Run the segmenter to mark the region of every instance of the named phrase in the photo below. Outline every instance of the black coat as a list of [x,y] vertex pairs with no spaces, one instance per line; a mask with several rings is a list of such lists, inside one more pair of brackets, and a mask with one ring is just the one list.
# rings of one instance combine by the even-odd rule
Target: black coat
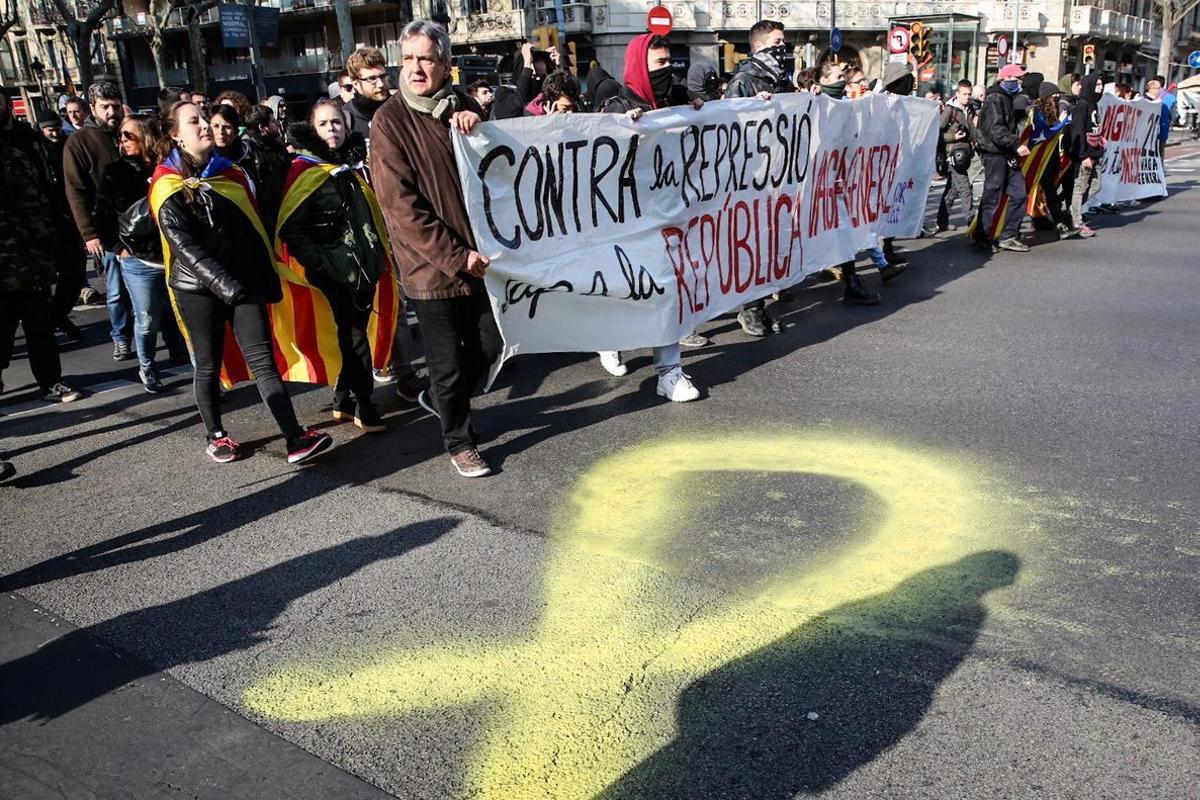
[[161,240],[156,229],[151,235],[120,238],[118,232],[118,217],[133,205],[148,198],[149,180],[154,170],[140,158],[124,156],[104,167],[97,192],[93,216],[102,244],[107,251],[118,252],[122,245],[134,256],[150,261],[162,262]]
[[249,158],[236,163],[248,173],[256,188],[256,198],[268,235],[274,236],[276,222],[283,197],[283,189],[293,158],[280,139],[264,140],[249,132],[243,139],[249,148]]
[[[1096,88],[1100,77],[1096,72],[1081,78],[1081,92],[1075,102],[1070,123],[1067,130],[1065,145],[1066,152],[1077,162],[1087,158],[1098,159],[1104,155],[1104,148],[1098,144],[1098,135],[1100,130],[1099,105],[1101,94]],[[1088,141],[1088,134],[1092,134],[1092,143]]]
[[784,75],[777,79],[752,57],[742,61],[738,66],[737,70],[728,83],[725,94],[725,98],[742,98],[755,96],[761,92],[767,92],[773,94],[791,92],[794,88],[788,77]]
[[1024,115],[1017,113],[1014,107],[1013,96],[1008,94],[997,83],[987,88],[976,134],[976,149],[982,154],[996,154],[1015,158],[1020,142],[1020,135],[1026,120]]
[[244,303],[264,304],[282,300],[282,291],[271,253],[249,220],[237,205],[214,191],[201,189],[196,192],[196,201],[188,204],[185,192],[179,191],[168,198],[159,209],[157,220],[171,252],[168,268],[168,283],[173,290],[213,295],[229,305]]

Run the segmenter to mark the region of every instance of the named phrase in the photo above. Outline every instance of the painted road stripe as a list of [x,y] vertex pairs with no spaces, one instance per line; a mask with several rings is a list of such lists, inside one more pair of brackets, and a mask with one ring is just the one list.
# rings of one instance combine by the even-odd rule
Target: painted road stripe
[[[63,407],[75,408],[93,397],[124,389],[141,388],[141,382],[127,379],[119,379],[88,386],[76,387],[86,395],[78,401],[70,403],[52,403],[42,400],[32,400],[10,406],[0,408],[0,416],[8,418],[19,416],[40,410],[45,410]],[[192,369],[190,365],[181,365],[174,367],[157,370],[160,376],[176,377],[191,373]]]

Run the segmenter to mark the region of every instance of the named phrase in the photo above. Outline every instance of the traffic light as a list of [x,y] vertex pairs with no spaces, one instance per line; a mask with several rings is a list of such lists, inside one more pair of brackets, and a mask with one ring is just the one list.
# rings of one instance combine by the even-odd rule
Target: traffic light
[[919,67],[932,58],[929,39],[930,29],[921,22],[917,21],[910,26],[910,33],[909,52]]
[[1085,44],[1083,48],[1083,64],[1090,66],[1094,65],[1096,60],[1095,55],[1095,44]]

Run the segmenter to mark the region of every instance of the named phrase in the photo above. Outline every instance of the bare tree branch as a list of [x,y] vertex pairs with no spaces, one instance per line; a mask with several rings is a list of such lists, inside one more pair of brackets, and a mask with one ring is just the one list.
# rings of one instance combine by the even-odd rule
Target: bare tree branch
[[2,10],[0,10],[0,37],[4,36],[10,28],[17,24],[19,20],[18,11],[16,0],[2,0],[3,4]]

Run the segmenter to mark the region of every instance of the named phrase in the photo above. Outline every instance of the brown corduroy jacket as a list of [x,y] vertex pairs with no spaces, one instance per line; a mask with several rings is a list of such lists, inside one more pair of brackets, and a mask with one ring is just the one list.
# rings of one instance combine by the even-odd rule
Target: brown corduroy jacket
[[89,117],[82,127],[68,137],[64,150],[64,172],[66,196],[80,236],[85,242],[100,235],[93,218],[96,194],[105,166],[119,158],[115,135],[101,128]]
[[[411,109],[398,92],[377,111],[372,121],[370,166],[372,183],[391,237],[405,294],[414,300],[432,300],[466,296],[483,290],[482,281],[464,272],[469,251],[476,249],[458,175],[448,125]],[[479,111],[473,100],[457,90],[463,110]]]

